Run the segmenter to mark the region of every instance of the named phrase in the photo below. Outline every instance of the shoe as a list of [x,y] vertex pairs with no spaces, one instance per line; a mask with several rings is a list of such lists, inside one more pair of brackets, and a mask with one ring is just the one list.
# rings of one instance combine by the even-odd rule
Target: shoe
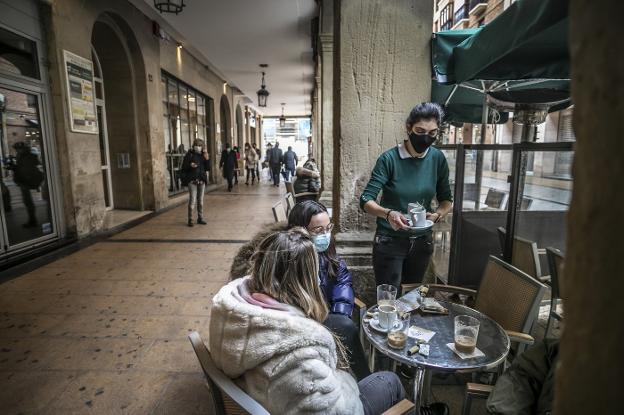
[[420,415],[449,415],[450,412],[448,406],[444,403],[440,402],[436,402],[426,406],[421,406],[420,411]]
[[406,365],[401,365],[399,368],[399,373],[403,378],[408,379],[413,379],[417,370],[414,367]]
[[193,221],[190,219],[189,219],[187,224],[189,227],[193,227],[194,225],[193,226]]
[[204,221],[203,218],[198,218],[197,223],[198,224],[202,225],[206,225],[208,223]]
[[[248,181],[247,183],[246,181],[245,185],[249,185]],[[252,184],[253,184],[253,183],[252,182]]]
[[230,186],[228,189],[228,192],[231,192],[232,190],[232,189]]

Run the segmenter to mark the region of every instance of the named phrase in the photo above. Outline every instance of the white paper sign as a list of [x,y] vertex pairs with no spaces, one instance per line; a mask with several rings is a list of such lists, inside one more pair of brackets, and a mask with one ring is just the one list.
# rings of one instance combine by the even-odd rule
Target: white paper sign
[[70,125],[72,131],[93,134],[98,134],[98,128],[94,92],[93,69],[93,64],[90,60],[83,58],[68,51],[64,50],[64,59],[67,81],[67,90],[69,107]]

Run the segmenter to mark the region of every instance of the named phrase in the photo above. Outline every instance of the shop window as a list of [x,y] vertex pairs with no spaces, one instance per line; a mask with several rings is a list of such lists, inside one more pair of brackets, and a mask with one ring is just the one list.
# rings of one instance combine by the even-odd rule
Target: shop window
[[37,50],[35,42],[0,27],[0,72],[10,73],[27,77],[39,79],[40,77],[38,66]]
[[181,182],[181,175],[180,170],[184,156],[191,147],[193,139],[198,138],[206,141],[207,149],[211,149],[207,140],[209,126],[207,122],[208,116],[210,110],[207,106],[211,99],[167,74],[163,72],[161,78],[161,88],[164,136],[166,153],[165,154],[167,166],[167,179],[169,194],[171,195],[186,191]]

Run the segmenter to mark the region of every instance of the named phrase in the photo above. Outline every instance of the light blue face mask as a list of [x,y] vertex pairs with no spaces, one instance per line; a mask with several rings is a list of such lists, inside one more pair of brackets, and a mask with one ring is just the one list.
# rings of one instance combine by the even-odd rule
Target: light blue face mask
[[330,244],[331,240],[331,233],[323,233],[325,234],[316,235],[312,237],[313,242],[317,251],[319,253],[323,252],[327,250]]

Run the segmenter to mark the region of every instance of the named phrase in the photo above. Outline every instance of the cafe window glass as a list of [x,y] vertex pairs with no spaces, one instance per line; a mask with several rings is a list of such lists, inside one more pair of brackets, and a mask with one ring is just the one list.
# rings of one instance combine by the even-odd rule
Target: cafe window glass
[[36,43],[26,38],[2,28],[0,28],[0,72],[9,73],[26,77],[39,79],[38,61]]
[[167,74],[163,72],[161,79],[163,122],[167,169],[167,182],[170,195],[176,194],[185,191],[185,187],[181,184],[181,166],[185,154],[192,146],[192,142],[196,137],[206,141],[207,124],[206,126],[207,115],[206,106],[209,98]]

